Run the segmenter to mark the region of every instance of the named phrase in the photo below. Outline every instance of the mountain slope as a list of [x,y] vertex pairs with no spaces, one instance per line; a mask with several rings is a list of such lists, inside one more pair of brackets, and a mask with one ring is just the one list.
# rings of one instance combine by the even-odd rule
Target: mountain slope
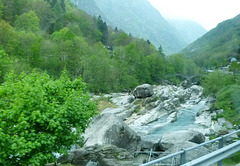
[[99,8],[95,2],[95,0],[71,0],[69,1],[75,4],[75,5],[89,14],[93,16],[95,16],[102,15],[100,16],[104,17],[104,15]]
[[[149,39],[156,47],[162,46],[165,53],[168,54],[176,53],[186,46],[187,44],[178,33],[175,28],[172,27],[150,3],[146,0],[133,0],[129,1],[123,0],[95,0],[95,3],[93,7],[91,5],[93,4],[93,0],[70,0],[80,8],[92,15],[97,15],[96,13],[93,13],[93,11],[99,12],[98,15],[101,15],[104,20],[112,27],[116,27],[130,33],[134,36],[141,37],[145,39]],[[102,11],[95,10],[96,6]],[[90,11],[87,9],[93,9]],[[86,5],[87,2],[88,8]]]
[[206,29],[205,29],[199,24],[193,21],[189,20],[168,20],[170,19],[166,20],[176,29],[185,41],[185,42],[189,43],[189,44],[193,42],[200,37],[204,35],[207,31]]
[[238,60],[240,55],[239,49],[240,45],[240,14],[232,19],[227,20],[221,23],[215,28],[210,31],[200,38],[185,48],[182,52],[185,56],[192,57],[195,61],[198,64],[204,67],[222,66],[227,64],[229,60],[230,57],[236,57]]

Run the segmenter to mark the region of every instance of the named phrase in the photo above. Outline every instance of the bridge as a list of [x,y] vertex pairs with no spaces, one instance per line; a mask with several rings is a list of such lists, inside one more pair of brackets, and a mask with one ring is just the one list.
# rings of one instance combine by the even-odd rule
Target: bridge
[[[175,166],[179,165],[184,166],[208,166],[217,163],[217,166],[222,166],[223,164],[222,160],[240,151],[240,141],[237,134],[239,134],[240,130],[233,132],[225,135],[206,142],[200,144],[196,146],[185,149],[181,149],[183,150],[177,152],[152,161],[150,161],[151,159],[152,151],[149,152],[149,155],[148,162],[144,164],[140,165],[141,166],[164,166],[162,165],[169,166]],[[217,144],[217,149],[216,149],[209,153],[205,155],[195,159],[191,161],[187,161],[187,154],[194,150],[196,150],[200,148],[201,147],[205,147],[213,144]],[[237,139],[229,138],[234,135],[236,136],[235,138]],[[231,140],[231,142],[230,143],[227,141]]]

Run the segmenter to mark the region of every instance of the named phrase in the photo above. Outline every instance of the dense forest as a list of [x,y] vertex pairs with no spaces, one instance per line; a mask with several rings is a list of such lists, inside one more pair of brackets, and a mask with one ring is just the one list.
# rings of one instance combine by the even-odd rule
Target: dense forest
[[132,34],[127,34],[116,27],[111,28],[100,17],[92,17],[72,5],[69,1],[59,0],[0,0],[0,12],[1,16],[0,27],[0,56],[1,60],[0,64],[1,72],[0,82],[4,81],[4,75],[12,70],[17,74],[23,72],[28,73],[34,69],[41,71],[45,71],[51,76],[58,79],[65,66],[72,79],[81,76],[91,92],[104,92],[128,90],[133,88],[137,85],[144,83],[160,83],[166,79],[170,79],[176,83],[176,74],[194,74],[199,72],[199,69],[191,60],[185,59],[180,55],[173,56],[169,58],[165,58],[161,46],[157,49],[152,45],[150,41],[132,37]]

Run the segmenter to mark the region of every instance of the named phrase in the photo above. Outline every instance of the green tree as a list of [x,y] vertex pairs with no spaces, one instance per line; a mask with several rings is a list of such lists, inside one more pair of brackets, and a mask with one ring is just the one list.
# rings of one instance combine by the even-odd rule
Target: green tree
[[9,55],[12,54],[14,54],[17,41],[17,33],[14,29],[10,24],[3,20],[1,20],[0,23],[0,47],[4,49]]
[[183,74],[184,68],[184,59],[182,55],[180,54],[176,54],[174,55],[170,55],[172,56],[168,57],[168,62],[171,63],[169,64],[173,66],[175,73],[176,74]]
[[217,115],[223,117],[227,120],[236,125],[240,125],[240,89],[240,85],[235,85],[235,84],[222,88],[224,89],[221,89],[217,97],[217,101],[216,101],[215,105],[217,108],[218,109],[224,109],[224,111],[221,115]]
[[28,33],[23,31],[18,33],[18,44],[16,54],[17,52],[17,57],[20,61],[28,63],[32,68],[37,67],[41,64],[40,59],[41,61],[40,54],[40,46],[43,39],[40,35],[37,35],[33,33]]
[[3,19],[10,23],[12,26],[14,22],[16,18],[16,17],[22,14],[23,14],[23,10],[26,4],[27,3],[25,2],[29,0],[3,0],[2,1],[4,5],[3,12]]
[[3,81],[3,77],[4,77],[6,72],[8,71],[11,66],[9,65],[11,65],[11,61],[8,57],[8,56],[5,52],[4,50],[0,50],[0,83],[4,82]]
[[155,54],[151,54],[151,55],[146,57],[147,59],[148,67],[148,71],[149,69],[151,79],[153,83],[157,83],[157,84],[161,83],[161,82],[164,78],[166,70],[167,64],[166,65],[166,61],[163,56],[164,55],[162,55],[158,53],[153,53]]
[[234,75],[238,75],[240,72],[240,63],[236,62],[233,62],[230,66],[230,71],[232,71]]
[[33,10],[36,14],[39,19],[39,24],[41,29],[45,31],[49,32],[51,27],[53,26],[54,22],[54,14],[51,8],[51,5],[47,2],[43,0],[30,0],[32,1],[27,1],[27,3],[25,7],[24,11],[27,12],[31,10]]
[[119,46],[121,45],[125,46],[130,44],[131,40],[129,36],[124,32],[120,33],[122,34],[119,34],[118,38],[116,39],[114,43]]
[[234,83],[234,79],[233,75],[222,73],[224,72],[219,71],[215,71],[215,72],[210,73],[205,79],[202,84],[202,85],[204,89],[204,94],[207,95],[211,95],[215,97],[216,97],[220,90],[226,86],[230,85]]
[[97,22],[97,26],[100,31],[102,34],[101,42],[105,45],[107,44],[108,40],[108,28],[106,22],[103,22],[102,18],[100,17],[102,16],[99,16]]
[[0,0],[0,20],[1,20],[3,12],[3,4],[2,0]]
[[28,75],[24,74],[17,76],[11,73],[6,76],[6,80],[0,87],[0,143],[1,147],[0,156],[0,164],[5,166],[20,165],[34,165],[39,166],[54,160],[53,152],[65,153],[73,145],[80,141],[81,143],[80,135],[86,128],[89,123],[90,118],[95,114],[95,106],[86,94],[86,87],[79,77],[72,81],[68,77],[66,72],[64,70],[59,80],[53,80],[50,76],[45,73],[38,73],[34,71]]
[[31,32],[38,32],[39,30],[39,19],[34,11],[30,10],[28,13],[24,13],[24,14],[18,17],[17,18],[15,22],[15,26],[16,30],[20,31]]

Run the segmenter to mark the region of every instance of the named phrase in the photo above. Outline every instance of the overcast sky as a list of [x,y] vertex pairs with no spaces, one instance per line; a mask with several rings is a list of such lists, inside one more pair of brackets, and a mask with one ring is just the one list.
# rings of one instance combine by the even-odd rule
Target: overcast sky
[[163,17],[167,18],[176,19],[184,19],[193,20],[199,23],[207,30],[209,30],[217,26],[217,24],[223,21],[234,17],[240,14],[240,0],[149,0],[154,7],[159,10]]

